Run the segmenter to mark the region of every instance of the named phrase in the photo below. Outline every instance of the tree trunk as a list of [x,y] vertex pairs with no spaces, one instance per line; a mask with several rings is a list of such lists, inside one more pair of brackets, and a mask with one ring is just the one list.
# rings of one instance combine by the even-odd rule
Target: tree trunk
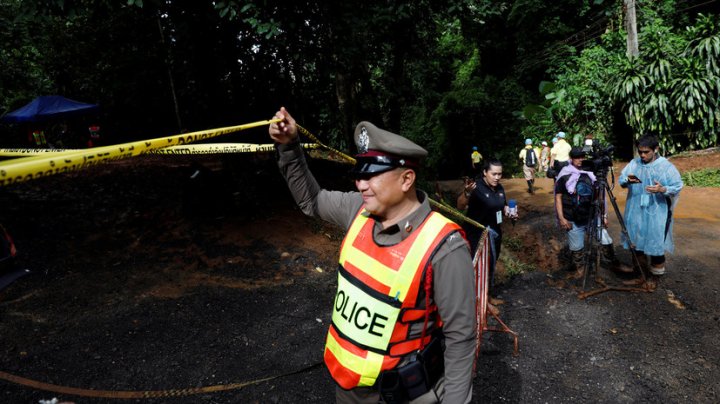
[[351,154],[355,153],[353,132],[354,106],[353,108],[354,101],[353,92],[352,90],[353,84],[345,74],[337,72],[335,78],[336,92],[336,96],[338,104],[340,118],[339,129],[342,134],[342,138],[349,147]]
[[639,53],[639,48],[637,35],[636,14],[636,4],[635,0],[624,0],[625,16],[625,26],[627,34],[627,56],[632,59],[638,57]]
[[174,81],[172,74],[169,51],[168,53],[160,17],[158,14],[157,18],[157,22],[162,46],[168,54],[166,56],[166,64],[169,81],[170,89],[174,105],[174,109],[177,123],[178,127],[178,133],[183,132],[183,128],[180,114],[179,105],[176,93]]

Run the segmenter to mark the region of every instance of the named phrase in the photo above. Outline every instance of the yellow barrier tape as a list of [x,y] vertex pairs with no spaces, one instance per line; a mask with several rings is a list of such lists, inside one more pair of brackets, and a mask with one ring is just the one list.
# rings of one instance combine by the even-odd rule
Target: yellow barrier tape
[[142,391],[126,391],[89,389],[65,386],[48,383],[26,378],[2,371],[0,371],[0,379],[30,388],[62,394],[96,398],[123,399],[142,399],[172,397],[178,397],[219,392],[240,389],[249,386],[285,377],[310,371],[321,366],[324,362],[318,362],[297,370],[291,371],[277,375],[240,383],[234,383],[223,385],[214,385],[202,387],[164,390]]
[[350,164],[355,164],[356,160],[352,157],[326,145],[322,142],[305,128],[296,123],[296,125],[299,131],[315,142],[323,148],[332,152],[336,154],[346,161]]
[[0,151],[0,156],[7,157],[23,157],[40,155],[45,154],[59,153],[72,152],[77,152],[83,150],[89,150],[87,149],[35,149],[13,148],[2,148]]
[[[207,144],[180,146],[173,146],[152,151],[148,154],[208,154],[231,153],[270,153],[275,151],[275,144],[260,144],[238,143],[218,143],[216,144]],[[300,145],[305,149],[315,149],[319,147],[317,144],[312,144],[307,143]]]
[[148,153],[155,150],[171,146],[181,145],[211,138],[222,135],[269,124],[281,121],[274,119],[227,127],[166,137],[82,150],[74,152],[66,152],[15,159],[0,163],[0,187],[52,175],[80,170],[105,162],[123,159]]
[[483,225],[472,219],[471,219],[458,210],[436,201],[430,198],[428,198],[431,205],[435,206],[437,208],[442,211],[458,218],[474,226],[484,230],[486,227]]
[[[216,154],[249,153],[266,153],[275,151],[275,144],[229,143],[213,143],[211,144],[194,144],[182,146],[174,146],[148,151],[147,154],[186,154],[190,155],[199,154]],[[0,149],[0,156],[6,156],[10,157],[21,156],[29,156],[58,153],[87,151],[90,149]],[[317,144],[305,143],[301,145],[305,149],[315,149],[321,147]]]
[[[274,145],[230,144],[212,144],[187,146],[186,144],[247,129],[279,122],[279,118],[234,126],[195,132],[163,138],[159,138],[88,149],[73,150],[61,149],[19,149],[20,155],[31,155],[36,152],[41,154],[35,156],[15,159],[0,163],[0,187],[56,174],[76,171],[102,163],[131,157],[144,154],[198,154],[221,153],[268,152],[274,150]],[[303,144],[303,148],[323,148],[339,156],[349,164],[354,164],[356,160],[352,157],[326,145],[301,125],[297,125],[299,131],[318,144],[316,145]],[[482,229],[486,227],[467,217],[460,211],[429,198],[429,202],[438,209]],[[17,149],[0,149],[0,152],[17,152]]]

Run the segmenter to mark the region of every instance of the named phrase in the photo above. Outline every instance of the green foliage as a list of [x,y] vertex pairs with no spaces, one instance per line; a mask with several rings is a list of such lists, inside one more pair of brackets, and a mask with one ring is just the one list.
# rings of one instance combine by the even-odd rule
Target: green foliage
[[526,108],[524,114],[528,121],[523,133],[549,133],[558,128],[570,133],[592,133],[602,141],[614,142],[621,133],[614,133],[617,124],[614,111],[620,108],[627,123],[637,136],[646,133],[658,134],[665,152],[672,154],[684,149],[706,148],[717,144],[717,137],[720,120],[720,41],[716,16],[699,15],[694,24],[683,31],[676,29],[659,16],[674,16],[675,4],[669,0],[643,6],[643,17],[639,23],[640,58],[627,59],[623,31],[608,31],[601,38],[600,42],[583,50],[577,55],[553,68],[557,89],[545,94],[544,109]]
[[694,17],[676,12],[675,1],[663,0],[642,6],[641,60],[629,62],[624,56],[625,38],[608,15],[618,10],[611,1],[578,0],[496,2],[488,0],[415,1],[383,0],[328,2],[309,0],[226,0],[214,2],[143,0],[7,0],[0,3],[0,56],[4,63],[0,76],[0,107],[4,111],[17,107],[38,95],[56,93],[80,100],[100,103],[105,126],[127,137],[157,136],[177,130],[175,105],[185,130],[200,129],[267,117],[282,104],[328,144],[352,153],[354,124],[364,119],[412,138],[429,150],[426,176],[449,178],[468,173],[470,147],[477,145],[484,156],[500,158],[509,174],[520,168],[516,156],[525,137],[544,141],[561,129],[569,134],[595,133],[599,138],[611,138],[620,108],[633,129],[662,134],[667,151],[716,143],[719,115],[717,102],[720,43],[715,16]]
[[512,254],[502,254],[500,257],[500,261],[503,263],[505,271],[500,277],[499,281],[504,282],[508,281],[514,277],[520,275],[531,272],[534,272],[536,268],[532,264],[528,264],[523,262]]
[[220,16],[224,18],[234,19],[240,17],[242,21],[250,25],[257,34],[262,35],[264,39],[269,40],[281,34],[280,23],[273,18],[265,19],[262,13],[262,9],[252,1],[221,1],[214,4],[215,9],[218,11]]
[[720,169],[716,168],[710,168],[706,169],[685,172],[681,175],[683,182],[686,186],[699,187],[720,187]]
[[504,247],[512,251],[517,252],[521,251],[523,248],[523,244],[522,240],[518,237],[517,237],[509,235],[505,237],[504,237],[502,242]]
[[600,140],[605,141],[611,139],[611,130],[613,123],[611,118],[613,105],[607,84],[618,76],[619,69],[614,55],[619,49],[619,42],[614,33],[609,33],[602,36],[600,45],[591,47],[583,50],[578,57],[573,59],[559,70],[555,80],[556,90],[546,95],[546,99],[550,101],[554,114],[553,124],[555,128],[560,128],[567,133],[593,134]]
[[527,104],[522,110],[521,114],[516,114],[526,121],[522,131],[523,137],[541,141],[549,138],[558,132],[558,128],[563,127],[561,123],[556,118],[556,111],[559,104],[556,100],[564,97],[566,93],[565,90],[561,89],[555,92],[557,88],[555,84],[550,82],[542,81],[539,86],[539,93],[545,101],[541,104]]
[[21,39],[30,36],[34,25],[17,17],[21,12],[20,2],[14,1],[0,2],[0,25],[7,28],[0,31],[0,60],[3,60],[3,67],[0,71],[0,113],[19,107],[31,99],[38,93],[48,91],[52,86],[52,82],[44,73],[41,62],[42,58],[41,43],[32,43]]
[[641,42],[648,50],[636,60],[625,60],[621,67],[621,80],[617,81],[613,95],[623,107],[627,121],[637,134],[652,133],[659,136],[663,148],[670,155],[684,149],[706,148],[717,144],[717,136],[720,125],[719,101],[720,97],[720,72],[718,60],[720,60],[720,32],[714,16],[705,16],[701,14],[693,27],[688,27],[685,33],[676,33],[659,18],[650,19],[639,34]]

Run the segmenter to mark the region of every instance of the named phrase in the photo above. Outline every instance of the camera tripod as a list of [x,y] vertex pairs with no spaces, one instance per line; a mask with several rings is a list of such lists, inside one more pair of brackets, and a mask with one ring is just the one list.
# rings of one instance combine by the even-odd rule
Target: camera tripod
[[639,269],[640,277],[631,283],[638,285],[647,285],[647,279],[644,268],[640,263],[637,252],[629,236],[625,222],[620,211],[615,197],[607,180],[608,167],[601,167],[596,174],[596,180],[593,186],[593,196],[590,216],[585,237],[585,258],[582,291],[579,295],[581,299],[610,290],[625,291],[637,291],[648,292],[653,291],[646,287],[609,286],[597,275],[594,281],[603,287],[585,292],[587,282],[593,272],[597,274],[600,267],[602,255],[602,237],[605,230],[605,220],[607,213],[605,200],[608,196],[621,228],[622,234],[628,240],[633,263]]

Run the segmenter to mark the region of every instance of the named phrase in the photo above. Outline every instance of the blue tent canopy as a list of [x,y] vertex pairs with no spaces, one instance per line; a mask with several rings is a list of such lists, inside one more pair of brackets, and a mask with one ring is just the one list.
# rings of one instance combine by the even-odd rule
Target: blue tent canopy
[[4,115],[0,120],[7,123],[38,122],[57,117],[63,117],[76,114],[95,112],[100,108],[95,104],[87,104],[65,98],[61,96],[41,96],[19,109]]

